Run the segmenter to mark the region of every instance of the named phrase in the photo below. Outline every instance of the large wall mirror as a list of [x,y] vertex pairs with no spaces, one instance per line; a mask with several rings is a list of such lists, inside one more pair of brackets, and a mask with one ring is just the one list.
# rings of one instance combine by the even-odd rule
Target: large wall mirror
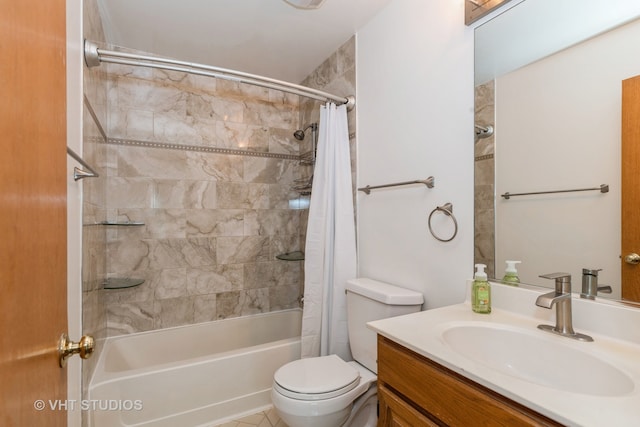
[[[545,273],[566,272],[572,274],[573,292],[581,292],[582,269],[598,270],[599,284],[611,286],[611,294],[599,293],[598,297],[621,299],[623,295],[621,237],[626,233],[621,228],[621,188],[622,82],[640,74],[640,3],[635,0],[612,0],[605,2],[587,2],[576,0],[523,0],[475,29],[476,141],[475,177],[476,181],[475,260],[488,265],[489,275],[499,280],[504,274],[506,260],[521,260],[518,270],[521,282],[552,288],[554,284],[538,277]],[[539,193],[546,193],[506,198],[505,193]],[[595,189],[557,193],[545,192]],[[636,271],[640,278],[640,264]]]

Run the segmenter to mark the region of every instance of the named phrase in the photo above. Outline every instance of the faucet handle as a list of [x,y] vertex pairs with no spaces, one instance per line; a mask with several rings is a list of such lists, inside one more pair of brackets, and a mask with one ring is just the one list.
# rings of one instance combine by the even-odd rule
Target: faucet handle
[[555,279],[556,281],[560,280],[563,282],[568,281],[564,279],[568,279],[569,283],[570,282],[571,276],[569,273],[559,272],[555,273],[552,273],[541,275],[538,277],[549,279]]
[[569,273],[561,272],[551,273],[539,276],[539,277],[547,279],[555,280],[555,289],[556,293],[571,293],[571,276]]
[[606,292],[605,287],[603,286],[598,286],[598,273],[603,269],[594,269],[582,268],[582,291],[579,297],[587,299],[594,300],[597,295],[598,291]]
[[598,272],[602,271],[602,269],[590,269],[584,268],[583,267],[582,272],[583,275],[587,275],[598,276]]

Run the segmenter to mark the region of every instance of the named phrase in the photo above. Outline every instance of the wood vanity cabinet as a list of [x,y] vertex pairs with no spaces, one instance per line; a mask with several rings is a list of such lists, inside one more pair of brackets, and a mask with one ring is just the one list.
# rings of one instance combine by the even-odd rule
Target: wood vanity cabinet
[[378,427],[457,426],[468,427],[475,426],[558,426],[562,425],[532,410],[462,376],[378,334],[378,380],[379,414]]

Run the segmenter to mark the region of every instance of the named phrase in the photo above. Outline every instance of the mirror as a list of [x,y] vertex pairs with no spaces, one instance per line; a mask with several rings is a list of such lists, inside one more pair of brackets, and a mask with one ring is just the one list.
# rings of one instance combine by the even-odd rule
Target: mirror
[[[640,57],[635,46],[640,38],[640,5],[633,1],[585,2],[570,0],[523,0],[475,29],[476,122],[475,203],[475,262],[487,264],[489,276],[500,280],[504,274],[506,259],[523,261],[518,267],[520,282],[553,288],[553,282],[538,278],[542,274],[561,271],[572,274],[573,292],[580,292],[582,268],[599,269],[599,284],[612,286],[612,293],[597,296],[621,299],[620,258],[620,187],[621,81],[640,74]],[[504,194],[589,189],[597,190],[522,196],[500,197]],[[599,191],[602,184],[610,186],[607,193]],[[484,132],[492,125],[494,133]]]

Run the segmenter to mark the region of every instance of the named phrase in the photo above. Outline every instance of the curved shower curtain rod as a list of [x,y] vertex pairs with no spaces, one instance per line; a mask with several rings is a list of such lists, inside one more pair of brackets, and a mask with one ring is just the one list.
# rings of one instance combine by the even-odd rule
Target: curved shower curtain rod
[[145,67],[176,71],[228,80],[264,87],[298,95],[321,101],[333,101],[340,105],[346,104],[349,111],[355,106],[355,96],[343,97],[300,85],[248,73],[201,64],[182,61],[156,56],[148,56],[109,50],[100,48],[92,41],[84,40],[84,50],[85,62],[89,68],[98,66],[103,62]]

